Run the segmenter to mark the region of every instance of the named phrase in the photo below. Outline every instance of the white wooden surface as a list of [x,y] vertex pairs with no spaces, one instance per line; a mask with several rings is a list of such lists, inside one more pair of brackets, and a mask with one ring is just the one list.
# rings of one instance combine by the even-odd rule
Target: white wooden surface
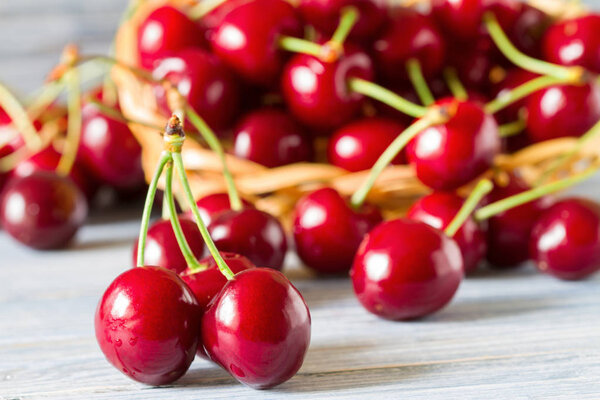
[[[584,282],[562,282],[536,273],[531,266],[508,273],[485,271],[465,281],[451,305],[441,312],[423,321],[399,323],[380,320],[363,310],[353,296],[349,281],[342,278],[316,280],[289,258],[287,273],[305,296],[313,316],[313,342],[303,367],[296,377],[274,390],[257,392],[237,384],[227,374],[205,361],[196,361],[187,375],[171,387],[149,388],[128,380],[103,359],[93,336],[93,315],[99,296],[113,278],[130,265],[131,244],[137,233],[140,204],[117,210],[106,210],[92,217],[70,250],[40,253],[18,246],[0,230],[0,399],[227,399],[231,398],[266,399],[348,398],[365,399],[600,399],[600,276]],[[37,86],[65,43],[77,39],[89,52],[105,50],[125,0],[0,0],[0,80],[28,92]],[[599,178],[579,190],[600,201]]]

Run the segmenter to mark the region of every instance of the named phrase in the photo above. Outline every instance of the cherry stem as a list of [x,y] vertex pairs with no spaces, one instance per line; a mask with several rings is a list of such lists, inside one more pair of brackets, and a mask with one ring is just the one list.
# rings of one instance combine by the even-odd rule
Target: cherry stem
[[568,188],[589,178],[598,171],[598,167],[592,167],[582,173],[554,182],[536,187],[527,191],[506,198],[483,207],[475,212],[475,220],[482,221],[508,210],[538,199],[542,197]]
[[446,83],[452,94],[455,98],[461,101],[465,101],[468,100],[468,93],[459,78],[456,69],[452,67],[446,67],[443,72]]
[[425,116],[428,112],[427,108],[409,101],[401,97],[389,90],[375,83],[359,78],[351,78],[348,83],[348,87],[352,91],[374,99],[379,101],[407,115],[417,118]]
[[4,86],[0,84],[0,107],[4,110],[23,137],[27,148],[34,151],[39,149],[41,145],[41,140],[29,116],[17,98]]
[[59,81],[53,81],[48,83],[42,88],[40,93],[34,98],[27,108],[27,113],[30,119],[34,120],[42,114],[58,97],[64,88],[63,82]]
[[172,156],[170,152],[166,150],[162,152],[156,169],[153,178],[150,183],[145,202],[139,236],[137,254],[137,267],[144,267],[144,261],[147,235],[148,231],[152,208],[153,206],[159,180],[161,176],[166,164],[172,160]]
[[277,42],[279,48],[290,52],[311,55],[320,59],[323,54],[323,46],[317,43],[312,42],[305,39],[295,37],[287,36],[280,36],[277,41]]
[[329,42],[337,44],[339,46],[343,45],[345,41],[354,27],[359,17],[359,12],[357,8],[352,6],[349,6],[342,9],[340,19],[338,26],[334,32]]
[[484,16],[484,22],[489,33],[492,39],[503,55],[516,65],[525,70],[542,75],[547,75],[565,81],[573,82],[581,80],[585,70],[581,67],[567,67],[536,59],[523,53],[514,46],[503,30],[493,12],[487,12]]
[[515,136],[521,133],[525,130],[526,126],[526,122],[524,119],[520,119],[513,122],[501,125],[498,128],[499,133],[500,137],[505,138]]
[[129,124],[130,123],[150,128],[161,131],[163,128],[148,122],[141,121],[127,118],[122,113],[100,101],[97,100],[90,96],[86,101],[91,104],[98,108],[99,111],[104,115],[112,119],[125,123]]
[[81,134],[82,119],[81,110],[81,97],[79,73],[76,69],[70,69],[65,77],[68,92],[67,105],[68,112],[67,133],[66,139],[62,150],[62,154],[56,170],[59,175],[67,176],[70,172],[75,162],[78,151]]
[[194,20],[198,20],[211,12],[226,2],[228,0],[204,0],[199,2],[194,6],[192,7],[188,13],[189,17]]
[[412,58],[408,61],[406,66],[409,78],[417,94],[423,105],[428,106],[432,105],[436,101],[423,75],[421,65],[418,59]]
[[493,190],[493,183],[488,179],[482,179],[478,183],[464,203],[458,213],[446,228],[445,231],[446,235],[453,238],[467,220],[470,217],[481,201],[487,194]]
[[514,103],[536,92],[545,88],[559,84],[563,84],[567,82],[563,79],[550,76],[541,76],[532,79],[514,88],[498,97],[485,105],[484,109],[489,114],[494,114]]
[[429,111],[427,115],[417,120],[401,133],[395,139],[380,156],[371,169],[368,177],[364,182],[352,196],[350,203],[355,209],[359,209],[365,201],[370,191],[374,185],[377,179],[384,170],[392,161],[406,146],[411,140],[424,130],[434,125],[444,123],[448,117],[447,109],[433,106]]

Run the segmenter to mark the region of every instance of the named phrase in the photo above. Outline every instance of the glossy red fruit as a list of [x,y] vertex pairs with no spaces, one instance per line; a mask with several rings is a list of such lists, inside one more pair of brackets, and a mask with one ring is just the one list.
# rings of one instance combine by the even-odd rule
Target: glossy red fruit
[[158,267],[147,266],[130,269],[117,277],[106,290],[98,305],[95,315],[95,332],[98,343],[107,360],[117,369],[134,380],[151,385],[161,385],[174,382],[186,372],[194,358],[197,347],[202,312],[193,294],[187,286],[174,272]]
[[[487,241],[488,245],[487,259],[493,266],[501,268],[509,268],[518,266],[529,259],[529,252],[528,245],[533,227],[541,214],[550,204],[552,200],[548,197],[543,197],[537,200],[527,203],[491,217],[488,221]],[[531,188],[521,179],[511,174],[507,183],[503,185],[497,184],[487,197],[488,203],[498,201],[510,196],[519,194]]]
[[386,81],[399,83],[407,80],[406,66],[409,60],[414,58],[420,62],[421,68],[425,77],[432,77],[439,73],[444,65],[446,53],[446,44],[436,26],[429,16],[406,10],[398,13],[391,17],[383,31],[373,43],[373,54],[374,60],[381,74]]
[[[201,49],[188,49],[158,61],[153,71],[153,76],[158,79],[167,79],[171,81],[199,115],[203,117],[209,126],[218,131],[227,128],[232,122],[237,114],[240,94],[238,84],[234,76],[217,57]],[[162,109],[170,115],[167,93],[163,86],[156,86],[155,91],[158,102]]]
[[543,212],[533,229],[530,244],[531,255],[539,270],[562,279],[571,280],[583,279],[600,270],[600,206],[596,203],[586,199],[572,198],[563,200]]
[[70,179],[59,176],[53,173],[41,171],[23,178],[13,178],[4,189],[0,204],[0,220],[3,227],[12,237],[29,247],[42,250],[59,248],[66,246],[83,224],[87,216],[88,207],[84,195]]
[[294,215],[293,231],[297,254],[306,266],[321,273],[333,274],[347,272],[350,268],[359,245],[367,233],[375,226],[383,220],[381,213],[376,207],[368,204],[364,205],[358,210],[353,209],[346,200],[336,190],[329,188],[325,188],[314,191],[302,198],[296,205]]
[[[435,192],[418,200],[409,210],[407,214],[407,218],[423,222],[435,228],[443,231],[452,221],[463,206],[464,199],[454,193],[444,192]],[[482,226],[472,218],[468,218],[466,221],[453,237],[460,248],[463,258],[465,274],[475,271],[485,256],[487,248],[486,239],[486,234]]]
[[272,387],[282,383],[294,376],[301,366],[310,342],[311,330],[311,319],[309,310],[302,296],[284,275],[272,269],[264,268],[255,268],[239,273],[227,283],[209,307],[202,320],[202,341],[208,356],[239,381],[256,389],[263,389]]
[[[405,126],[391,119],[375,117],[358,120],[345,125],[336,131],[329,141],[327,152],[329,163],[353,172],[370,169],[385,150],[392,142],[405,128]],[[406,162],[404,152],[402,152],[393,161],[394,164],[402,164]]]
[[520,50],[526,54],[537,58],[541,58],[543,39],[546,32],[553,20],[549,15],[537,8],[529,4],[520,2],[520,8],[518,16],[514,22],[511,30],[509,34],[512,43]]
[[483,0],[432,0],[432,14],[440,26],[450,35],[463,39],[468,39],[477,36],[480,30],[483,15],[485,8]]
[[[537,77],[539,75],[517,68],[507,71],[505,78],[493,86],[492,91],[494,98],[499,98],[507,95],[513,89]],[[527,97],[514,103],[497,113],[496,116],[497,120],[501,123],[509,123],[517,121],[522,115],[526,116]]]
[[454,55],[452,63],[462,84],[468,89],[483,92],[487,92],[490,85],[490,76],[492,69],[495,65],[489,50],[479,48],[475,45],[474,47],[465,49],[465,44],[459,44],[460,49],[455,47],[453,50]]
[[206,41],[202,29],[182,12],[174,7],[168,6],[163,6],[153,10],[139,27],[137,37],[137,43],[140,60],[140,64],[146,68],[152,68],[155,61],[169,54],[191,47],[206,47]]
[[456,110],[446,123],[428,128],[415,137],[409,145],[407,149],[408,158],[415,167],[418,178],[426,185],[436,190],[452,190],[471,181],[484,172],[491,166],[494,158],[500,152],[501,142],[496,121],[493,116],[487,114],[479,104],[468,101],[461,102],[453,99],[445,99],[436,103]]
[[386,10],[386,2],[381,0],[301,0],[298,6],[298,10],[306,23],[315,27],[326,37],[330,37],[339,23],[341,12],[345,7],[355,7],[358,11],[359,17],[350,34],[350,38],[354,40],[363,40],[372,38],[380,29],[385,20]]
[[281,269],[287,250],[286,235],[278,219],[267,213],[256,209],[249,208],[237,211],[231,210],[218,214],[208,228],[212,238],[220,251],[231,252],[245,256],[258,266],[266,266],[276,269]]
[[260,109],[247,115],[240,121],[235,130],[234,137],[233,151],[236,156],[256,162],[270,168],[300,162],[312,160],[313,151],[311,142],[304,130],[284,111],[275,109]]
[[549,28],[544,37],[543,42],[543,53],[546,60],[555,63],[570,66],[577,65],[582,66],[593,72],[600,73],[600,15],[596,14],[589,14],[580,17],[558,21]]
[[440,231],[422,222],[406,219],[398,219],[385,222],[377,226],[365,237],[356,255],[350,275],[357,298],[368,311],[383,318],[395,320],[402,320],[420,318],[437,311],[447,305],[454,296],[464,275],[461,252],[455,241]]
[[241,2],[223,16],[218,27],[211,36],[210,40],[213,51],[220,59],[237,73],[253,84],[270,85],[276,83],[284,63],[286,53],[278,47],[278,39],[281,35],[302,37],[302,28],[294,7],[284,0],[252,0],[254,1]]
[[550,87],[534,93],[529,98],[527,104],[528,113],[527,124],[527,132],[531,139],[536,142],[568,136],[578,137],[588,131],[600,118],[600,86],[594,83],[589,83],[581,86],[563,85]]
[[293,116],[306,125],[315,128],[325,130],[334,129],[351,120],[359,111],[364,99],[363,95],[349,91],[348,82],[350,78],[361,78],[367,80],[373,80],[373,65],[371,60],[364,52],[349,48],[343,57],[334,62],[326,63],[312,56],[303,54],[297,54],[289,61],[284,70],[281,83],[283,97]]
[[[178,245],[170,220],[165,220],[161,219],[150,226],[147,236],[144,260],[144,265],[149,265],[161,267],[179,273],[187,269],[188,265]],[[197,259],[202,258],[205,252],[205,244],[195,222],[185,217],[178,217],[185,237],[194,255]],[[138,261],[137,257],[138,241],[136,241],[133,250],[133,266],[136,266]]]
[[[210,225],[216,216],[225,211],[231,210],[229,195],[226,193],[215,193],[203,197],[197,200],[196,204],[201,217],[206,226]],[[244,199],[241,199],[244,208],[254,208],[253,204]],[[193,216],[189,210],[186,214],[192,220]]]

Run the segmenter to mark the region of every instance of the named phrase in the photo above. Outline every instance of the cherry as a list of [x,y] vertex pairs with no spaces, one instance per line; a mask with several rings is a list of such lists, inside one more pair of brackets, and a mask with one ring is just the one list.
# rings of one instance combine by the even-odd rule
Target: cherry
[[104,115],[94,103],[87,103],[82,110],[82,130],[78,156],[86,170],[98,181],[118,189],[135,189],[144,185],[144,172],[142,168],[141,157],[142,152],[141,147],[132,133],[127,124]]
[[572,280],[583,279],[600,270],[600,206],[596,203],[586,199],[570,198],[559,202],[543,212],[533,229],[530,246],[531,255],[537,266],[543,272],[548,273],[561,279]]
[[[22,147],[24,144],[22,137],[20,135],[16,135],[11,139],[7,142],[4,141],[0,142],[0,158],[8,156],[18,149]],[[11,173],[9,172],[0,172],[0,192],[10,177]],[[0,137],[7,135],[12,135],[12,132],[7,129],[13,129],[6,125],[2,125],[1,119],[0,122]],[[2,114],[0,108],[0,119]]]
[[150,68],[154,67],[154,62],[168,54],[182,50],[191,47],[206,47],[206,43],[204,34],[199,26],[178,9],[170,6],[162,6],[151,12],[138,29],[137,40],[138,51],[140,56],[140,62],[143,67]]
[[353,209],[343,197],[336,190],[329,188],[325,188],[314,191],[302,198],[296,205],[294,214],[293,231],[297,254],[305,265],[319,272],[331,274],[345,272],[349,270],[359,245],[365,235],[376,225],[382,221],[382,216],[379,210],[374,206],[365,203],[359,210]]
[[462,39],[467,39],[475,37],[479,32],[483,15],[485,9],[483,0],[432,0],[432,13],[437,22],[447,33]]
[[346,46],[345,55],[334,62],[327,63],[307,54],[297,54],[285,66],[282,79],[282,94],[292,114],[301,122],[311,127],[324,130],[334,129],[352,119],[359,111],[364,99],[363,95],[350,91],[347,84],[350,78],[361,78],[370,81],[373,77],[373,67],[371,59],[362,51]]
[[580,65],[593,72],[600,73],[600,15],[596,14],[591,14],[583,16],[560,21],[552,25],[545,34],[543,41],[543,50],[544,58],[551,62],[569,66]]
[[23,178],[13,178],[4,189],[0,204],[0,221],[4,229],[19,242],[36,249],[53,249],[65,246],[73,237],[86,219],[88,208],[86,200],[82,193],[70,179],[61,177],[53,173],[41,171]]
[[[533,227],[540,215],[549,205],[552,200],[548,197],[543,197],[493,216],[488,221],[487,242],[488,246],[487,259],[494,267],[508,268],[517,266],[529,259],[529,252],[528,245]],[[531,188],[521,179],[514,175],[508,175],[508,182],[504,185],[496,184],[493,190],[488,196],[488,202],[498,201],[510,196],[519,194]]]
[[562,85],[552,86],[534,93],[529,98],[527,102],[528,115],[527,122],[527,132],[531,139],[536,142],[568,136],[581,136],[591,128],[600,118],[600,87],[594,83],[579,85]]
[[494,117],[484,112],[482,106],[474,102],[445,99],[435,103],[441,106],[448,106],[455,109],[447,123],[433,126],[418,134],[407,147],[408,159],[414,164],[418,178],[426,185],[436,190],[452,190],[469,182],[487,170],[492,164],[494,157],[500,152],[501,142],[497,126]]
[[265,212],[251,208],[226,211],[216,216],[208,228],[211,236],[220,251],[233,252],[245,256],[258,266],[267,266],[281,270],[287,249],[286,235],[278,219]]
[[[498,98],[506,95],[513,89],[537,77],[539,75],[517,68],[509,70],[501,81],[494,85],[492,89],[493,97]],[[520,119],[524,108],[527,106],[527,98],[515,102],[500,111],[496,114],[496,118],[503,123],[510,123]]]
[[148,266],[130,269],[117,277],[106,290],[99,303],[95,315],[95,331],[98,344],[109,362],[117,369],[136,381],[151,385],[161,385],[173,382],[185,373],[193,360],[198,344],[198,333],[200,326],[202,312],[192,292],[182,280],[173,272],[159,267]]
[[464,275],[461,252],[455,241],[442,232],[422,222],[408,219],[397,219],[382,223],[373,229],[365,238],[358,249],[350,275],[356,296],[363,306],[372,313],[387,319],[402,320],[419,318],[430,314],[444,307],[454,296]]
[[286,381],[295,375],[301,366],[310,342],[311,330],[311,319],[309,310],[302,296],[284,275],[277,271],[266,268],[254,268],[236,274],[234,278],[226,283],[221,291],[209,306],[202,320],[202,339],[206,352],[212,360],[221,366],[240,382],[257,389],[270,388]]
[[[215,193],[203,197],[197,200],[196,204],[201,217],[206,226],[210,225],[216,216],[225,211],[231,210],[230,198],[227,193]],[[253,204],[244,199],[241,199],[244,208],[254,208]],[[191,211],[185,214],[192,219]]]
[[293,6],[283,0],[254,0],[239,3],[236,7],[230,8],[222,18],[218,27],[211,35],[210,40],[213,51],[221,60],[236,72],[247,80],[255,84],[266,85],[270,86],[276,82],[283,66],[286,54],[278,46],[278,38],[283,35],[300,37],[302,33],[300,21]]
[[509,33],[509,37],[515,46],[524,53],[533,57],[540,57],[543,38],[553,19],[549,15],[537,8],[529,4],[520,2],[520,8],[518,16],[514,22],[511,30]]
[[[454,193],[444,192],[435,192],[418,200],[410,209],[407,214],[408,218],[420,221],[440,230],[444,230],[452,221],[463,205],[464,199]],[[460,249],[463,257],[465,273],[470,273],[477,269],[478,265],[485,256],[487,248],[485,231],[473,218],[469,218],[453,237]]]
[[247,159],[271,168],[293,163],[311,160],[313,151],[309,138],[303,130],[288,114],[281,110],[264,108],[253,112],[245,116],[237,126],[234,133],[234,140],[233,151],[236,156]]
[[[172,227],[170,221],[161,219],[153,224],[148,230],[145,251],[144,264],[158,266],[179,273],[187,269],[188,266],[178,244]],[[195,223],[190,219],[183,217],[178,217],[185,237],[193,253],[196,258],[201,258],[205,252],[205,247],[203,239]],[[138,265],[137,253],[138,247],[138,241],[136,241],[133,250],[133,266]]]
[[372,38],[380,29],[385,19],[386,9],[386,5],[385,1],[379,0],[301,0],[298,6],[299,12],[306,23],[315,27],[325,36],[330,37],[338,24],[340,17],[340,13],[344,8],[352,6],[358,10],[359,18],[356,24],[351,31],[350,38],[357,40],[363,40]]
[[[168,79],[174,84],[182,95],[186,97],[191,107],[203,117],[208,125],[218,131],[227,128],[237,114],[239,102],[239,88],[234,76],[217,57],[201,49],[187,49],[157,62],[152,75],[158,79]],[[167,98],[167,92],[161,84],[155,87],[158,103],[165,112],[170,115]]]
[[441,34],[429,16],[423,15],[413,11],[404,10],[391,17],[381,35],[376,39],[373,45],[374,52],[373,56],[382,76],[388,81],[398,83],[407,80],[406,65],[411,58],[418,60],[422,68],[423,75],[427,78],[433,77],[441,71],[445,60],[446,46]]
[[[352,172],[361,171],[370,169],[382,153],[391,143],[406,127],[392,119],[377,117],[371,117],[358,120],[345,125],[336,131],[329,141],[327,153],[329,162],[332,164]],[[393,161],[394,164],[402,164],[406,162],[404,153],[400,153]]]
[[461,50],[459,57],[455,57],[452,63],[458,73],[458,77],[466,88],[481,91],[487,91],[490,81],[490,74],[494,64],[490,56],[489,52],[474,48],[474,49]]

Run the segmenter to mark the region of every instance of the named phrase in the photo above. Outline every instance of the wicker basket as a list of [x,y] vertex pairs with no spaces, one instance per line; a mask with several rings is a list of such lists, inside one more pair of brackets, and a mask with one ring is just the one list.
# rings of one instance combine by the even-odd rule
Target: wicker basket
[[[314,163],[300,163],[270,169],[247,160],[228,155],[227,161],[241,194],[255,203],[256,207],[279,217],[286,225],[295,203],[302,195],[321,186],[330,186],[347,195],[353,193],[366,178],[368,171],[352,173],[328,164]],[[402,215],[413,202],[429,190],[417,180],[413,169],[409,166],[390,166],[381,175],[369,196],[369,200],[381,207],[386,217]],[[512,155],[499,155],[495,161],[495,171],[516,171],[527,181],[532,183],[562,154],[576,148],[576,138],[562,138],[533,145]],[[114,67],[113,76],[119,88],[119,97],[123,114],[129,119],[151,123],[162,127],[166,122],[166,117],[160,113],[150,84],[142,81],[123,68]],[[183,147],[183,156],[194,194],[198,198],[209,194],[226,190],[219,159],[215,154],[189,138]],[[117,58],[128,65],[138,65],[136,42],[136,35],[140,24],[152,10],[166,3],[185,8],[191,2],[184,0],[148,0],[136,10],[135,15],[119,30],[117,38]],[[155,129],[131,123],[131,128],[143,147],[143,163],[147,178],[151,177],[163,145],[161,137]],[[582,159],[596,161],[600,160],[600,138],[582,149],[564,166],[563,173],[572,171]],[[572,6],[564,8],[565,1],[533,1],[555,15],[574,15],[583,11]]]

